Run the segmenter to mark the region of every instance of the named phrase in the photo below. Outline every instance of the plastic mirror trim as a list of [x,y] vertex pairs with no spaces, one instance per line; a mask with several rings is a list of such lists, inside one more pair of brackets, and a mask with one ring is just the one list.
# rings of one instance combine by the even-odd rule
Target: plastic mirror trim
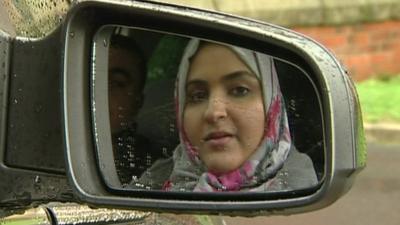
[[[18,115],[13,118],[10,114],[13,102],[15,98],[15,92],[29,94],[36,91],[32,86],[44,80],[37,79],[30,88],[23,89],[19,87],[12,90],[12,84],[28,78],[36,76],[38,72],[44,72],[43,67],[47,66],[49,74],[54,76],[55,80],[62,76],[60,74],[61,61],[58,54],[53,51],[51,55],[57,55],[46,62],[50,64],[53,63],[53,67],[43,64],[37,64],[39,58],[32,60],[29,56],[40,54],[46,52],[45,45],[59,43],[59,39],[60,29],[58,29],[45,38],[28,40],[22,37],[14,37],[0,30],[0,74],[4,75],[0,83],[2,96],[0,100],[1,104],[0,117],[1,122],[0,151],[0,188],[0,217],[6,215],[23,211],[25,208],[32,207],[51,201],[74,201],[74,198],[69,187],[62,165],[47,166],[53,162],[42,161],[46,166],[42,167],[34,162],[34,157],[30,154],[19,154],[18,163],[10,163],[7,158],[14,149],[14,144],[18,141],[22,142],[18,137],[22,136],[28,139],[33,137],[30,132],[32,128],[36,129],[37,133],[43,132],[43,128],[51,122],[46,121],[43,127],[38,127],[36,121],[29,123],[22,122],[26,119],[22,114]],[[51,155],[56,163],[59,159],[63,164],[64,160],[62,146],[57,145],[45,152],[56,152],[60,154]],[[18,124],[22,127],[15,136],[14,142],[8,139],[13,128],[12,124]],[[23,151],[35,149],[25,141],[19,150]],[[53,109],[62,104],[56,105],[50,105],[46,102],[43,107],[47,107],[48,112],[55,112]],[[20,109],[29,108],[28,104],[33,102],[27,101],[20,101]],[[56,133],[53,137],[61,139],[61,135],[57,136],[57,128],[52,131]],[[20,66],[20,62],[24,62],[24,67]],[[57,97],[61,94],[58,90]],[[57,112],[56,116],[62,117]],[[41,76],[45,80],[47,76]],[[61,124],[60,120],[57,121]]]

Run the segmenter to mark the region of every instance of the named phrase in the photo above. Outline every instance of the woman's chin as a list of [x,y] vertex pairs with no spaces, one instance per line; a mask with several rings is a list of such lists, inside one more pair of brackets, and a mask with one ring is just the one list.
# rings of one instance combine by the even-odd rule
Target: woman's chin
[[218,162],[215,163],[219,165],[211,165],[207,166],[209,172],[213,174],[218,176],[220,175],[227,174],[237,169],[240,166],[220,166],[222,165],[226,165],[227,163],[227,161],[225,160],[221,160],[218,164]]

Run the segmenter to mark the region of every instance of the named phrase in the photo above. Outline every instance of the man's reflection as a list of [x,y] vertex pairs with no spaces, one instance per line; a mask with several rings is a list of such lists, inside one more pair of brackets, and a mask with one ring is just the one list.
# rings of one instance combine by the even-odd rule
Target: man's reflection
[[[177,120],[180,136],[180,143],[175,150],[171,161],[164,160],[156,163],[140,180],[146,183],[163,184],[163,190],[178,191],[198,191],[202,192],[223,191],[270,191],[289,190],[312,187],[317,181],[311,160],[304,154],[299,153],[292,144],[285,107],[272,57],[245,49],[192,39],[189,43],[182,58],[177,78],[176,97]],[[161,176],[170,162],[174,165],[171,173]]]
[[146,76],[146,61],[142,52],[133,39],[122,35],[113,35],[110,41],[109,56],[109,109],[113,148],[117,172],[122,184],[129,183],[134,176],[138,176],[147,168],[142,161],[150,160],[146,150],[149,146],[149,141],[136,133],[136,117],[143,101],[143,88],[145,84]]

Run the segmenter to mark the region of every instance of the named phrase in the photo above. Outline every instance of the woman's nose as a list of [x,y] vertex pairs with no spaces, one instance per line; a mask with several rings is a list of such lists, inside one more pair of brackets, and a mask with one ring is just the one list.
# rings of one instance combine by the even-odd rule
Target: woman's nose
[[210,99],[208,103],[207,108],[205,112],[205,118],[208,122],[213,123],[218,121],[227,117],[227,102],[222,99],[217,98],[213,99]]

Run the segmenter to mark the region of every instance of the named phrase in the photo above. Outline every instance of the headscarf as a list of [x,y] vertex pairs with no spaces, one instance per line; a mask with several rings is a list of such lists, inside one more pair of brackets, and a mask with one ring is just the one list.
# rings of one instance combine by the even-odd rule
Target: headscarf
[[217,175],[209,172],[199,157],[197,152],[188,139],[185,133],[183,123],[183,114],[185,106],[185,101],[186,83],[190,65],[190,59],[195,55],[199,48],[201,41],[197,39],[193,39],[188,43],[180,64],[176,84],[175,95],[177,119],[177,124],[179,128],[179,133],[180,143],[175,150],[173,156],[174,164],[172,172],[169,178],[164,184],[164,190],[179,191],[198,191],[202,192],[223,191],[237,191],[241,190],[260,191],[279,189],[277,180],[275,176],[282,167],[289,154],[291,147],[291,141],[288,122],[283,98],[281,93],[274,63],[272,57],[261,53],[229,45],[224,45],[237,55],[240,60],[250,69],[260,82],[262,89],[265,117],[265,132],[263,138],[258,147],[247,160],[238,168],[230,172],[221,175]]

